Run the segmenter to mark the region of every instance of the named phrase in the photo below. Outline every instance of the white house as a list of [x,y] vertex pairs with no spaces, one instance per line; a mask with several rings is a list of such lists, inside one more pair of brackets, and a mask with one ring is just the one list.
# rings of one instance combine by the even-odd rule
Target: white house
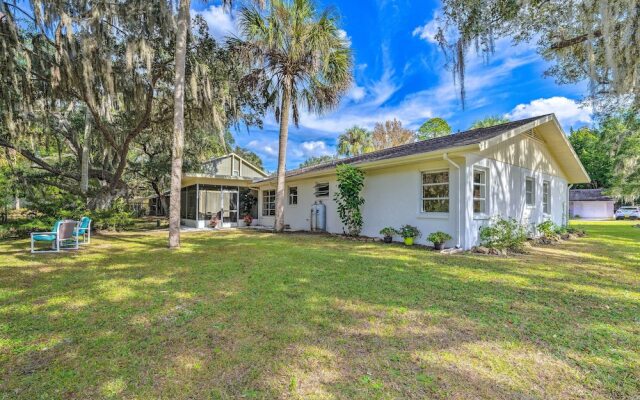
[[[335,165],[346,163],[356,166],[366,174],[363,196],[366,202],[363,207],[364,224],[362,235],[378,237],[380,229],[387,226],[398,227],[406,223],[416,226],[424,233],[417,243],[427,244],[425,238],[430,232],[445,231],[454,238],[445,245],[467,249],[479,243],[479,228],[495,216],[512,217],[532,228],[547,218],[558,224],[565,224],[568,217],[568,184],[587,183],[590,179],[568,141],[555,116],[551,114],[484,128],[475,129],[429,140],[412,143],[349,158],[287,172],[286,187],[285,223],[291,230],[309,230],[311,226],[311,207],[316,202],[322,202],[326,208],[326,231],[341,234],[343,229],[333,198],[337,188]],[[253,180],[252,187],[257,188],[259,197],[258,210],[259,225],[273,226],[275,211],[275,176]]]
[[570,189],[570,201],[569,214],[571,218],[576,217],[590,219],[610,219],[614,217],[614,199],[608,196],[602,194],[602,189]]

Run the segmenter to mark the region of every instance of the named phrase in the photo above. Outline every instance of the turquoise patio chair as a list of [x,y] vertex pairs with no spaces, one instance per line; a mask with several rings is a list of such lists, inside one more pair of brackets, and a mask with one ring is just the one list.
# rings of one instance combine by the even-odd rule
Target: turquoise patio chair
[[82,237],[82,241],[78,243],[82,245],[90,243],[91,235],[91,227],[92,221],[90,217],[84,216],[80,221],[80,223],[76,231],[74,231],[74,236]]
[[[79,248],[78,243],[78,236],[74,234],[79,224],[77,221],[64,220],[60,220],[55,223],[51,232],[35,232],[31,233],[31,253],[43,253],[58,252],[62,250],[76,250]],[[35,250],[35,242],[44,243],[50,243],[50,250]]]

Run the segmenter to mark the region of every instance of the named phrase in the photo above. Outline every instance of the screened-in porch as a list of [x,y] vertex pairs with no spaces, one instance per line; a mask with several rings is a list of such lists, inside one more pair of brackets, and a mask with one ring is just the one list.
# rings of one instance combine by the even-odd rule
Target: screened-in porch
[[203,184],[198,183],[181,188],[181,223],[187,226],[201,228],[210,226],[212,221],[216,220],[216,227],[233,227],[244,224],[243,219],[246,214],[251,215],[255,221],[258,217],[257,202],[257,190],[251,188],[239,186]]

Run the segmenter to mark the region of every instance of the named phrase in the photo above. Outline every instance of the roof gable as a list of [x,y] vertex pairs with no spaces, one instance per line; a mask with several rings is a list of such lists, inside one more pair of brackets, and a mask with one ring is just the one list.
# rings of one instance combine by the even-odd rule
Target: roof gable
[[518,135],[527,135],[534,139],[544,142],[549,153],[560,167],[569,183],[590,183],[590,178],[561,127],[554,114],[548,114],[534,119],[516,129],[506,131],[484,141],[479,144],[482,151],[498,145]]
[[201,166],[204,173],[213,176],[236,176],[253,179],[266,177],[267,173],[262,170],[235,153],[232,152],[222,156],[213,158],[201,164]]

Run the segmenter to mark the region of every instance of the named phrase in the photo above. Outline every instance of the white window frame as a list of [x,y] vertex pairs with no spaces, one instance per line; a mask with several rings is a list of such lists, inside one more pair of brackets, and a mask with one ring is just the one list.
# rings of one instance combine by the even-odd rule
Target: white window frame
[[[330,183],[328,182],[317,182],[314,187],[314,193],[316,198],[320,198],[329,197],[330,195]],[[320,192],[319,189],[320,186],[326,186],[327,187],[326,194],[324,194],[324,191]]]
[[[419,212],[421,215],[432,216],[448,216],[451,209],[450,199],[451,195],[451,174],[449,169],[439,169],[437,170],[428,170],[420,171],[419,178]],[[425,174],[435,174],[442,173],[447,172],[447,180],[446,184],[447,188],[447,197],[424,197],[424,186],[442,186],[446,183],[431,183],[425,184],[423,183]],[[447,200],[447,211],[424,211],[424,200]]]
[[[487,168],[474,167],[472,171],[472,208],[474,217],[479,218],[486,217],[489,213],[489,191],[490,187],[489,182],[489,173]],[[475,186],[484,186],[484,197],[475,197]],[[475,183],[475,173],[477,172],[484,174],[484,183]],[[474,205],[475,201],[480,201],[484,202],[484,207],[482,211],[476,212]]]
[[[526,176],[525,179],[524,191],[525,197],[525,204],[526,206],[531,208],[535,207],[536,203],[536,181],[535,177],[531,176]],[[528,201],[527,196],[528,192],[527,189],[527,184],[530,180],[532,182],[531,195],[531,202]]]
[[[544,214],[546,215],[550,215],[551,213],[551,182],[547,180],[543,180],[542,191],[542,209]],[[547,190],[545,191],[545,186]]]
[[[268,217],[275,216],[276,193],[275,189],[267,189],[262,191],[262,217]],[[267,205],[272,203],[272,206],[273,207],[266,207]],[[268,203],[267,199],[271,199],[272,197],[272,202],[270,200]],[[273,192],[273,194],[270,193]]]
[[[288,205],[293,206],[299,205],[298,204],[298,199],[299,195],[298,188],[297,186],[292,186],[288,187]],[[295,190],[295,194],[292,194],[291,192],[293,188]],[[295,199],[295,203],[291,201],[294,199]]]

